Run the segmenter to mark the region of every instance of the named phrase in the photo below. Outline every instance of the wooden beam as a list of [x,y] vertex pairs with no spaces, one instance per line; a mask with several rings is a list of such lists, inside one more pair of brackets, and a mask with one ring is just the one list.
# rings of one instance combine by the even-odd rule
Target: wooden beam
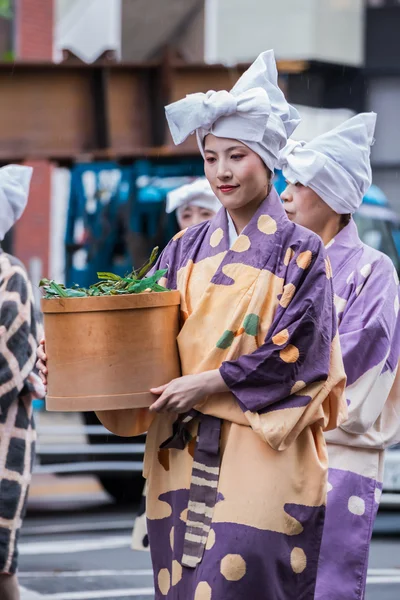
[[[183,145],[177,149],[173,147],[165,121],[163,105],[181,98],[190,93],[215,89],[230,89],[248,65],[228,67],[221,65],[187,64],[175,61],[167,51],[163,61],[140,64],[102,62],[90,65],[74,61],[60,64],[42,62],[0,63],[0,162],[44,158],[64,162],[73,161],[83,156],[105,156],[119,158],[159,155],[163,153],[176,156],[198,152],[193,136]],[[309,69],[309,63],[302,61],[277,62],[281,74],[301,73]]]

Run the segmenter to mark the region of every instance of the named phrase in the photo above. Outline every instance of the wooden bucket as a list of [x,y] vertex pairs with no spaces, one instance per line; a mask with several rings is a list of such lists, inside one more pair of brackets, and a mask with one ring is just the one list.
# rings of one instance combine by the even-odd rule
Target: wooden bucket
[[148,407],[155,399],[148,389],[167,383],[180,375],[180,365],[176,340],[179,328],[179,313],[180,295],[178,291],[80,298],[42,299],[42,306],[48,362],[48,390],[45,407],[50,411],[102,411]]

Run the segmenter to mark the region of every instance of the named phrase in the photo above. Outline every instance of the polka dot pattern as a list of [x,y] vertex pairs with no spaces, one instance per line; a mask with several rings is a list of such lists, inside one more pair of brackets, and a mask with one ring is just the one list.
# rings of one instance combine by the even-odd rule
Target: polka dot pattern
[[271,217],[268,215],[261,215],[258,220],[257,224],[258,230],[267,235],[272,235],[276,233],[277,229],[277,224],[275,220]]
[[305,388],[306,384],[305,382],[300,380],[301,381],[297,381],[291,390],[291,394],[295,394]]
[[172,586],[176,585],[181,581],[183,573],[183,570],[181,565],[178,561],[174,560],[172,564],[172,575],[171,580]]
[[292,570],[297,574],[302,573],[306,569],[307,565],[307,558],[305,553],[303,549],[298,547],[294,547],[292,551],[290,557],[290,562]]
[[400,304],[398,295],[396,295],[394,304],[394,308],[396,317],[398,316],[400,307]]
[[244,559],[238,554],[228,554],[222,559],[221,564],[221,573],[227,581],[238,581],[242,579],[246,573],[246,563]]
[[280,346],[284,345],[289,339],[289,332],[286,328],[280,332],[274,336],[273,335],[272,340],[273,344]]
[[244,252],[250,249],[251,245],[251,242],[249,237],[245,235],[240,235],[235,242],[232,248],[233,251],[238,252]]
[[375,501],[378,505],[380,503],[382,494],[382,490],[378,488],[376,488],[374,493]]
[[172,527],[170,533],[170,545],[173,552],[174,549],[174,527]]
[[284,362],[289,363],[295,363],[298,359],[300,354],[298,349],[296,346],[289,344],[286,348],[280,351],[280,357]]
[[284,265],[287,266],[288,266],[290,262],[294,255],[294,252],[292,248],[288,248],[286,251],[284,259]]
[[164,568],[159,571],[157,581],[158,579],[158,586],[160,591],[162,595],[166,596],[168,593],[170,589],[171,585],[171,581],[170,574],[168,569]]
[[213,233],[210,238],[210,246],[214,248],[218,246],[222,240],[224,236],[224,234],[222,228],[217,228]]
[[176,241],[180,239],[186,232],[188,228],[185,228],[177,233],[173,238],[174,241]]
[[279,303],[283,308],[287,308],[293,298],[294,294],[295,294],[296,288],[293,283],[289,283],[284,286],[282,295]]
[[206,550],[208,550],[212,549],[215,544],[216,540],[216,535],[214,530],[212,529],[210,529],[207,540],[206,545]]
[[353,270],[347,278],[346,283],[349,284],[353,281],[354,276],[354,272]]
[[358,516],[362,516],[365,512],[365,502],[361,497],[357,496],[351,496],[349,499],[348,504],[348,508],[351,513]]
[[368,263],[361,268],[360,272],[363,278],[367,278],[371,273],[372,269],[372,265]]
[[329,481],[327,484],[327,492],[330,493],[328,492],[332,491],[333,487],[331,483]]
[[195,593],[194,600],[211,600],[212,596],[212,591],[210,585],[206,582],[200,582],[197,587]]
[[298,267],[304,270],[305,270],[310,266],[312,259],[312,252],[308,250],[299,254],[296,260]]

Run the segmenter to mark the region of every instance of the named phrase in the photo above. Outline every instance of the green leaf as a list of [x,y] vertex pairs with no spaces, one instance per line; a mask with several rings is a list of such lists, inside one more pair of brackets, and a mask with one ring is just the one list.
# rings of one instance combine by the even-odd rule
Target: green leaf
[[97,275],[99,279],[111,281],[121,281],[122,279],[121,277],[115,274],[106,272],[98,272]]
[[64,297],[64,298],[68,297],[68,295],[66,291],[61,285],[56,283],[55,281],[51,281],[49,285],[50,289],[53,289],[60,297]]
[[78,297],[87,297],[87,293],[86,292],[74,289],[68,289],[66,290],[65,290],[67,297],[71,298]]
[[160,278],[164,276],[168,272],[164,268],[163,270],[159,270],[155,272],[152,276],[142,279],[138,282],[128,287],[128,290],[132,293],[143,293],[146,289],[151,288],[157,283]]
[[156,261],[159,249],[158,247],[155,247],[152,251],[151,255],[149,259],[139,270],[136,275],[137,279],[142,279],[148,272]]
[[41,279],[39,283],[39,287],[44,287],[50,285],[51,281],[48,279],[45,278]]

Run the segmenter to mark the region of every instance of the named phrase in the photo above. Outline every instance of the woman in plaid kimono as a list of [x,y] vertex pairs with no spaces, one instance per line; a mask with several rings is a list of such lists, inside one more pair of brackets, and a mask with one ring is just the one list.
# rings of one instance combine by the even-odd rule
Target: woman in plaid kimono
[[[17,544],[20,529],[25,510],[35,450],[35,433],[32,412],[32,397],[43,397],[44,390],[38,376],[33,373],[38,337],[32,291],[24,268],[16,258],[5,253],[0,248],[0,596],[1,600],[19,600],[19,593],[16,575],[18,554]],[[13,165],[0,169],[0,241],[21,215],[26,205],[32,168]]]

